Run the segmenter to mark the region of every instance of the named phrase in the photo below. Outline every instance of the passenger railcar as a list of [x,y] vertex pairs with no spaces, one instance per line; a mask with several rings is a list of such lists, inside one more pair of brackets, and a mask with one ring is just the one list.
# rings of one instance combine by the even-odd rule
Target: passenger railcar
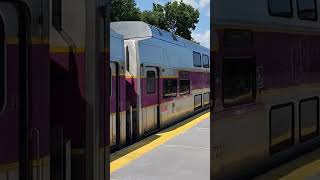
[[[104,76],[109,70],[106,57],[104,23],[102,18],[91,21],[88,16],[89,10],[96,9],[103,10],[103,1],[95,1],[95,7],[88,7],[89,1],[81,0],[70,0],[66,1],[56,0],[45,1],[41,0],[0,0],[0,176],[0,180],[35,179],[39,180],[56,179],[64,179],[70,176],[74,179],[84,179],[87,165],[86,156],[86,136],[89,132],[86,124],[96,109],[101,108],[101,114],[107,111],[104,106],[104,97],[107,93],[105,85],[108,76]],[[108,129],[104,127],[105,117],[100,123],[100,151],[99,158],[100,166],[97,170],[101,179],[107,178],[105,169],[108,164],[106,157],[108,141],[105,137]],[[97,91],[105,91],[93,94],[102,94],[101,102],[93,105],[90,95],[92,78],[90,71],[101,81],[96,87]],[[101,69],[96,70],[96,75],[87,65],[97,58],[89,57],[91,48],[100,51]],[[92,29],[97,31],[98,41],[90,36],[95,33]],[[102,17],[102,12],[96,12]],[[94,115],[99,118],[103,115]]]
[[[210,89],[209,85],[210,77],[210,60],[209,49],[160,29],[142,22],[130,21],[132,22],[111,22],[111,29],[122,35],[124,39],[125,62],[114,65],[111,68],[119,67],[117,71],[119,72],[119,86],[112,88],[112,90],[119,89],[118,93],[120,94],[119,103],[118,120],[111,119],[111,132],[114,132],[111,137],[111,141],[115,147],[138,140],[153,132],[168,126],[182,119],[199,111],[209,107],[209,103]],[[121,83],[125,79],[125,86]],[[118,123],[120,125],[113,125]]]
[[41,178],[39,177],[48,178],[49,176],[49,131],[49,69],[48,30],[45,24],[38,23],[37,18],[46,16],[47,13],[39,10],[41,0],[1,1],[0,2],[0,179],[9,180],[13,180],[26,177]]
[[242,1],[230,0],[215,0],[212,4],[213,11],[212,22],[216,36],[215,47],[216,52],[213,58],[215,64],[212,68],[215,83],[213,87],[211,125],[212,139],[211,143],[212,153],[212,174],[214,179],[222,179],[243,178],[263,169],[279,163],[291,155],[295,155],[309,149],[314,145],[319,145],[320,140],[319,131],[320,61],[320,50],[318,45],[320,41],[320,27],[318,15],[319,5],[313,0],[286,0],[282,1],[274,0],[246,0]]

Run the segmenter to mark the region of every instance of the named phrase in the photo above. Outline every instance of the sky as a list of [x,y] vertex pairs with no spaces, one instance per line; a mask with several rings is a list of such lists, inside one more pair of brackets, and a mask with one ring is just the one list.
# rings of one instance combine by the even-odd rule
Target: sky
[[[192,37],[198,42],[202,45],[208,48],[210,48],[210,0],[183,0],[184,3],[189,4],[195,8],[199,10],[200,14],[199,18],[199,22],[196,24],[196,28],[192,33]],[[164,5],[166,3],[172,1],[181,1],[179,0],[135,0],[137,5],[140,9],[141,10],[151,10],[152,8],[152,4],[155,3]]]

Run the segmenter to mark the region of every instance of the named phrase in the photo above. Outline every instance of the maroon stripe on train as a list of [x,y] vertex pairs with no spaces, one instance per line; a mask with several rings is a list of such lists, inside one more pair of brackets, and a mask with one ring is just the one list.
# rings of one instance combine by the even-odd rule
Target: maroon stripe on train
[[18,142],[19,144],[18,135],[18,128],[19,130],[18,121],[18,110],[19,105],[18,96],[18,61],[19,57],[18,48],[16,45],[7,45],[7,77],[8,81],[7,86],[7,107],[5,112],[0,112],[0,140],[1,144],[0,153],[0,164],[12,163],[18,160]]
[[[34,45],[31,47],[30,70],[29,68],[30,76],[30,92],[31,94],[30,99],[31,103],[30,110],[30,128],[39,130],[39,135],[40,157],[49,156],[49,97],[49,80],[49,61],[48,45]],[[1,144],[0,153],[0,164],[12,163],[18,161],[18,129],[19,131],[18,122],[18,113],[17,109],[19,108],[18,93],[18,47],[15,45],[7,45],[7,101],[6,110],[0,114],[0,140]],[[36,140],[36,136],[30,135],[31,141],[30,145],[31,151],[31,158],[35,159],[37,154],[36,149],[38,143]]]
[[73,149],[74,148],[80,148],[84,145],[85,139],[85,126],[86,112],[85,87],[85,53],[69,53],[55,53],[50,55],[51,59],[50,71],[51,71],[50,77],[51,79],[51,102],[50,111],[51,119],[56,126],[60,126],[64,127],[65,139],[71,139]]
[[[125,111],[126,109],[126,81],[125,76],[120,76],[119,79],[119,90],[120,94],[119,95],[119,99],[121,103],[120,104],[120,112]],[[116,86],[116,76],[112,76],[112,96],[110,98],[110,111],[111,113],[115,113],[116,111],[116,95],[117,91]]]

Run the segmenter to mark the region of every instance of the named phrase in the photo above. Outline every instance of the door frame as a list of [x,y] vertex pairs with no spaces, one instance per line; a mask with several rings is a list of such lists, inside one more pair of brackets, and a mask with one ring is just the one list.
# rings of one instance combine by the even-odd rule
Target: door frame
[[156,72],[156,77],[157,91],[156,89],[157,97],[157,122],[156,129],[160,129],[161,125],[160,116],[161,116],[160,111],[160,70],[159,66],[153,65],[147,65],[143,67],[143,73],[145,76],[148,70],[145,68],[154,68]]
[[[110,79],[112,86],[112,87],[110,91],[112,95],[113,96],[109,98],[115,98],[116,114],[116,141],[114,147],[111,147],[113,148],[111,149],[116,148],[120,145],[121,136],[120,115],[120,94],[119,96],[120,86],[119,69],[120,65],[116,62],[110,62],[110,69],[111,75]],[[113,71],[115,74],[115,79],[116,77],[115,85],[113,85]],[[112,90],[113,86],[116,86],[115,91]],[[115,69],[112,68],[114,67]]]
[[30,125],[30,95],[31,97],[30,88],[30,81],[29,77],[30,63],[30,55],[31,33],[31,14],[30,9],[26,3],[22,1],[0,0],[0,2],[10,3],[13,4],[17,11],[19,26],[18,24],[19,52],[19,60],[18,73],[19,81],[18,79],[19,88],[18,92],[19,96],[18,100],[19,104],[18,114],[19,128],[19,151],[18,149],[19,157],[19,180],[31,180],[31,175],[32,167],[30,164],[29,145]]

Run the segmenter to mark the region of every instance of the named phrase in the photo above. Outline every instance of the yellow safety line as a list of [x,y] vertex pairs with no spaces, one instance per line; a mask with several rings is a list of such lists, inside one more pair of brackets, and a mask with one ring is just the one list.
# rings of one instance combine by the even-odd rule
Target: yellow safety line
[[304,166],[296,170],[295,170],[289,174],[285,176],[280,178],[280,180],[296,180],[307,179],[307,178],[320,172],[320,160],[317,160]]
[[[179,135],[196,125],[204,120],[209,117],[210,117],[210,113],[208,112],[194,119],[190,118],[188,123],[184,123],[186,122],[181,122],[169,128],[162,131],[143,140],[133,145],[123,149],[110,155],[110,161],[111,159],[110,168],[110,173],[112,173],[119,169],[128,164],[132,161],[137,159],[146,153],[154,149],[162,144],[163,144],[174,137]],[[137,148],[135,147],[141,147],[139,148],[135,149]],[[154,140],[152,139],[157,138]]]

